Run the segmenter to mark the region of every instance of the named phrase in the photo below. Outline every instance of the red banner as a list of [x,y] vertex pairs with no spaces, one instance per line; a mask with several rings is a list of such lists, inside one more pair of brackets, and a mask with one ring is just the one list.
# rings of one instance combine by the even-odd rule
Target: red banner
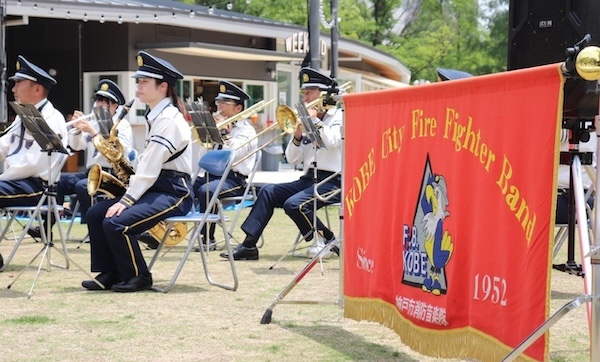
[[[395,330],[406,344],[418,352],[431,356],[474,358],[486,361],[499,361],[548,318],[551,254],[554,220],[558,139],[561,126],[563,81],[558,64],[407,88],[345,95],[344,236],[344,267],[345,317],[377,321]],[[530,347],[521,358],[525,360],[546,360],[547,354],[547,334]]]

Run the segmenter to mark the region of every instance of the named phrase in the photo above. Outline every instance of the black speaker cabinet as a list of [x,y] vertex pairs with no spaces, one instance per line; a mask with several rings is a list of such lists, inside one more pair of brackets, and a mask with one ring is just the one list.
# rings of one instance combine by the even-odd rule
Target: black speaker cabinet
[[566,48],[572,45],[589,33],[592,37],[592,44],[600,45],[600,1],[580,0],[510,0],[509,15],[509,29],[508,70],[517,69],[563,61],[566,57],[565,52]]
[[[508,70],[518,69],[564,61],[566,57],[566,49],[574,44],[588,34],[592,36],[591,45],[600,45],[600,1],[596,0],[509,0],[508,58],[507,65]],[[565,88],[565,97],[564,110],[565,118],[593,118],[598,112],[598,95],[599,87],[597,82],[588,82],[580,80],[568,79]]]

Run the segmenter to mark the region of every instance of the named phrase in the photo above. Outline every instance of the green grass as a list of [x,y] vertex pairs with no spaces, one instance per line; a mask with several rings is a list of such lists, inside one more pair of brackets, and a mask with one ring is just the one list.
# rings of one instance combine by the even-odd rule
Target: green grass
[[[237,291],[229,291],[210,285],[205,278],[199,253],[192,253],[173,289],[168,293],[145,292],[129,294],[85,291],[79,286],[89,268],[89,243],[77,250],[78,242],[68,242],[69,256],[86,271],[73,267],[68,270],[54,268],[40,273],[31,298],[27,298],[40,259],[25,267],[42,246],[29,239],[23,241],[13,261],[0,276],[0,295],[2,310],[0,337],[6,348],[0,349],[0,361],[288,361],[442,361],[413,352],[393,331],[377,323],[355,321],[343,318],[343,311],[336,303],[339,299],[339,259],[334,257],[324,262],[322,275],[317,266],[285,297],[285,301],[311,301],[319,304],[277,304],[273,310],[272,323],[264,326],[259,323],[266,310],[282,290],[306,264],[307,259],[287,255],[278,265],[270,269],[277,259],[289,249],[297,233],[295,226],[281,210],[277,210],[265,232],[265,245],[260,248],[260,261],[235,263],[240,285]],[[581,306],[569,313],[550,329],[550,361],[571,362],[589,360],[589,333],[585,308]],[[551,313],[584,291],[581,278],[553,270]],[[158,260],[152,272],[156,286],[164,286],[173,272],[186,244],[182,243]],[[218,255],[220,251],[209,252],[208,263],[213,279],[230,283],[231,275],[227,262]],[[75,224],[72,233],[73,237],[81,237],[87,233],[85,226]],[[0,252],[7,256],[13,244],[5,239],[0,245]],[[333,228],[337,231],[338,222],[333,208],[329,210]],[[22,270],[26,270],[10,290],[5,288]],[[59,253],[51,252],[53,261],[64,263]],[[563,248],[556,262],[565,260],[567,248]],[[145,249],[144,254],[148,262],[155,251]],[[236,239],[243,240],[239,227],[235,232]],[[249,210],[245,209],[240,220],[244,220]]]

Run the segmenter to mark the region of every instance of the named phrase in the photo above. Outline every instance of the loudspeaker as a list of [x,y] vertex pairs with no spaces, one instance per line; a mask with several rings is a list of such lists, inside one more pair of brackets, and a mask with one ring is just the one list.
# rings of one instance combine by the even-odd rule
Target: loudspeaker
[[563,61],[567,58],[564,50],[584,37],[588,32],[592,37],[591,44],[600,45],[600,1],[580,0],[510,0],[509,9],[509,21],[508,38],[509,42],[508,55],[508,70],[517,69]]
[[[510,0],[509,7],[508,50],[507,68],[510,70],[561,62],[566,59],[566,49],[582,39],[586,34],[590,34],[593,40],[587,45],[600,45],[600,1],[596,0]],[[599,87],[597,82],[588,82],[578,79],[568,79],[565,85],[564,118],[593,118],[598,112],[598,99]]]

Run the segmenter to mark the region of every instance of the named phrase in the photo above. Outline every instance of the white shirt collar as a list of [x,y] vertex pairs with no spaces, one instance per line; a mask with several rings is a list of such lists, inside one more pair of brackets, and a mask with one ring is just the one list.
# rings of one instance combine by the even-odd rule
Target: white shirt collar
[[150,121],[152,121],[157,118],[160,113],[171,103],[171,99],[169,98],[165,98],[157,104],[149,113],[146,118]]

